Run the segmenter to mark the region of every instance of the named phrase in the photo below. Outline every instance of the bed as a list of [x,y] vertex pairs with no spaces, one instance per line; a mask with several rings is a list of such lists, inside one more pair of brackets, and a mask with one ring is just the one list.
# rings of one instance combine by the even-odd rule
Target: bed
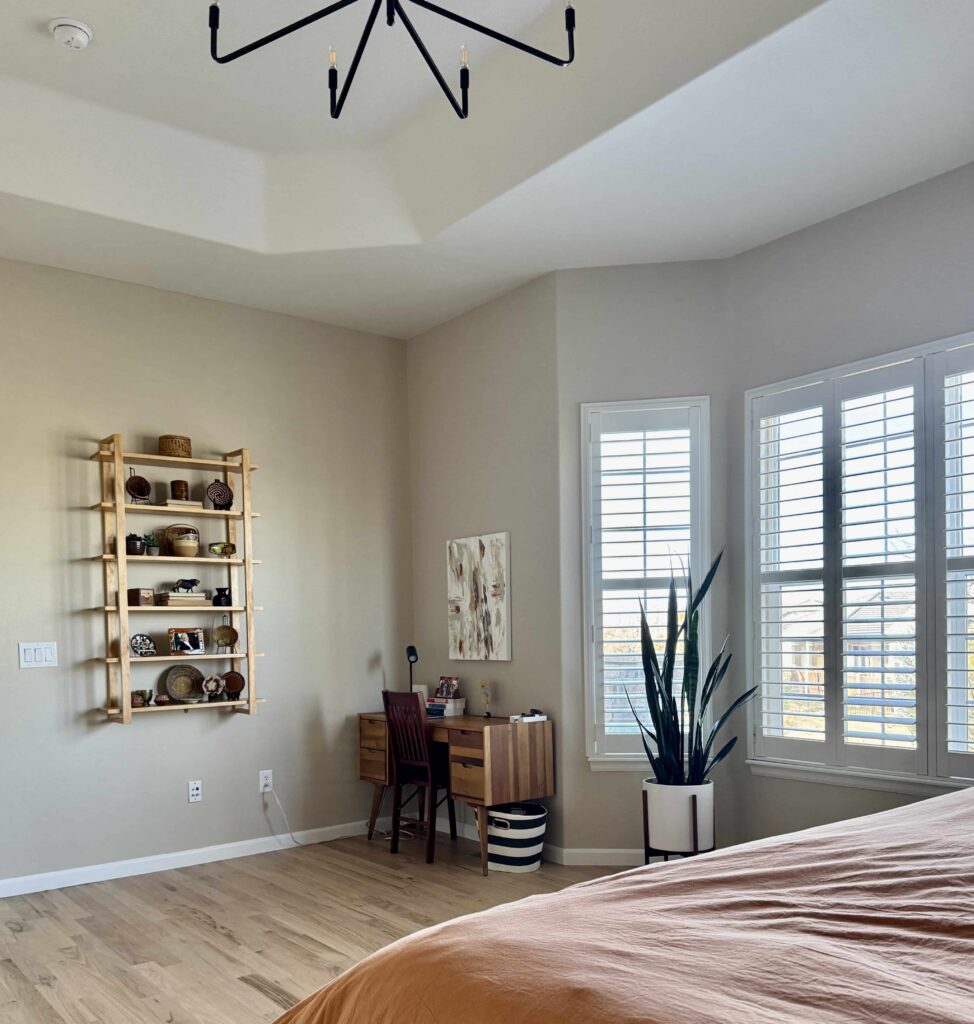
[[422,931],[379,951],[281,1017],[278,1024],[718,1024],[972,1024],[974,1020],[974,790],[965,790],[891,811],[727,849],[690,860],[634,870],[510,904]]

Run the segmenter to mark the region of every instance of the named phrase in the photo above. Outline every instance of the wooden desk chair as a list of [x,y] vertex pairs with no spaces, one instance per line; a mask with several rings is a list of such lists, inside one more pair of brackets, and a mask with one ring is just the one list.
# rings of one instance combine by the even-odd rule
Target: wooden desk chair
[[[457,839],[455,805],[450,789],[448,751],[440,751],[431,742],[426,710],[421,694],[383,691],[383,700],[391,749],[393,808],[391,853],[398,853],[400,826],[404,822],[426,832],[426,863],[432,863],[434,859],[437,810],[443,799],[447,800],[451,839]],[[404,786],[417,786],[426,799],[419,802],[421,818],[425,810],[426,821],[406,817],[402,814]],[[440,789],[445,790],[445,795],[438,803],[437,794]]]

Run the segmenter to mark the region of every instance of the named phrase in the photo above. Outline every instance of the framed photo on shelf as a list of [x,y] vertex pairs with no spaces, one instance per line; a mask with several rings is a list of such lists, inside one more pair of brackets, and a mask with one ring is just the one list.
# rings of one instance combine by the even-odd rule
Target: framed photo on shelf
[[205,639],[204,630],[199,627],[175,627],[168,630],[170,653],[174,655],[199,656],[205,654]]

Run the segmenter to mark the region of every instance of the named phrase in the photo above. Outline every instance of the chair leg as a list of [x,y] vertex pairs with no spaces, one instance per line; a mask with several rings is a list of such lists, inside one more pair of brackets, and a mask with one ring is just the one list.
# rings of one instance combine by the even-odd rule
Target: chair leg
[[488,818],[487,809],[482,806],[476,806],[476,814],[480,843],[480,847],[482,870],[485,877],[488,875]]
[[393,800],[392,831],[390,847],[390,851],[394,854],[398,853],[399,847],[402,793],[402,785],[396,784],[393,788]]
[[437,791],[435,786],[431,786],[429,793],[427,824],[426,863],[433,863],[434,859],[436,828],[436,799]]
[[423,788],[419,788],[416,795],[418,812],[417,817],[420,821],[424,821],[426,816],[425,811],[426,790]]
[[458,836],[457,829],[455,803],[452,796],[448,796],[447,802],[448,808],[449,823],[451,840],[456,840]]

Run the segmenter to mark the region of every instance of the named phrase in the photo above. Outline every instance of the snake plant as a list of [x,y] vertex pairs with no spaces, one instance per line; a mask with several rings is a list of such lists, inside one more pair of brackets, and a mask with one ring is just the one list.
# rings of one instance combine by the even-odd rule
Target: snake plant
[[[715,559],[698,590],[694,591],[689,571],[687,575],[687,599],[683,622],[678,622],[677,581],[671,578],[668,593],[666,635],[661,665],[651,634],[644,607],[641,602],[641,648],[650,724],[640,719],[627,693],[632,712],[639,726],[644,747],[657,783],[664,785],[702,785],[719,763],[725,759],[737,743],[736,735],[715,752],[718,734],[735,710],[749,700],[757,690],[756,685],[733,701],[714,723],[703,739],[708,710],[727,672],[731,659],[726,639],[700,686],[699,633],[699,609],[714,579],[723,553]],[[683,680],[678,694],[674,694],[674,674],[678,645],[683,640]]]

